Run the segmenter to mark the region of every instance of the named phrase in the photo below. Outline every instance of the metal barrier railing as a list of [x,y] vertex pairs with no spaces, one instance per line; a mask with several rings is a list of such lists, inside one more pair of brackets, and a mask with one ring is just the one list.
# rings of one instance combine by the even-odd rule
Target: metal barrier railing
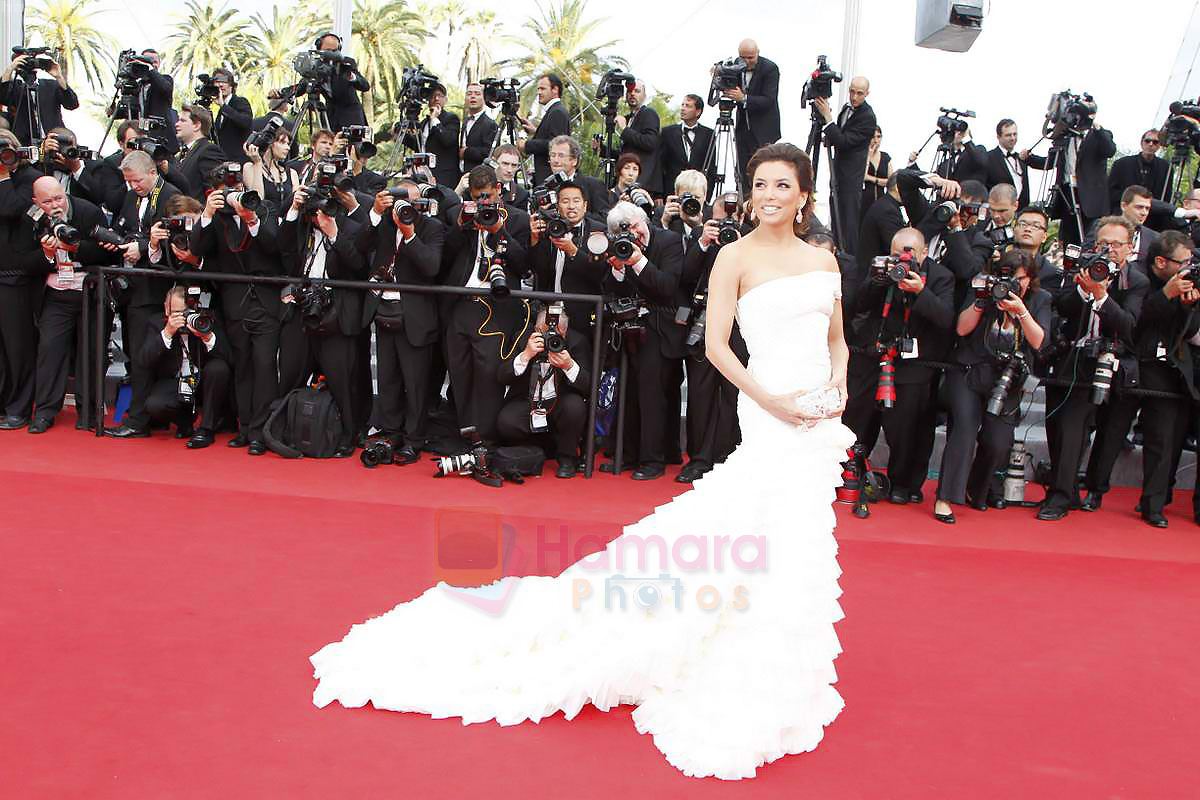
[[[90,321],[94,334],[93,417],[96,422],[96,436],[103,436],[104,383],[108,333],[107,317],[108,291],[106,276],[119,275],[132,277],[143,276],[191,282],[238,283],[284,287],[302,281],[329,287],[365,291],[397,291],[418,294],[472,296],[491,296],[488,289],[433,285],[420,285],[329,279],[303,279],[293,276],[255,276],[194,270],[183,271],[117,266],[102,266],[97,269],[102,279],[96,281],[93,304],[95,318]],[[592,369],[584,464],[584,477],[591,478],[595,449],[595,419],[602,363],[604,300],[600,295],[513,290],[510,296],[514,298],[553,301],[589,302],[595,305],[595,319],[591,358]],[[623,396],[617,399],[623,412]],[[620,446],[620,423],[618,429],[618,450]]]

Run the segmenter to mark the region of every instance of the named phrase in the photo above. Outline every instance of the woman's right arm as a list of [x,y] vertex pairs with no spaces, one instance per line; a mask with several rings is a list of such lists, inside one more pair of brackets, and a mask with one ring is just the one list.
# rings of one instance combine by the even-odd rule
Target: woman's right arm
[[740,278],[735,250],[736,245],[727,245],[719,252],[709,278],[705,340],[706,357],[726,378],[762,408],[783,421],[796,425],[811,423],[811,419],[796,412],[794,400],[801,392],[785,395],[770,395],[748,372],[729,345],[738,297]]
[[261,160],[256,160],[252,159],[243,164],[243,184],[246,189],[256,191],[261,199],[265,195],[263,173],[264,172]]
[[979,308],[976,304],[972,303],[960,312],[957,323],[956,332],[959,337],[965,337],[971,334],[975,330],[983,316],[983,310]]

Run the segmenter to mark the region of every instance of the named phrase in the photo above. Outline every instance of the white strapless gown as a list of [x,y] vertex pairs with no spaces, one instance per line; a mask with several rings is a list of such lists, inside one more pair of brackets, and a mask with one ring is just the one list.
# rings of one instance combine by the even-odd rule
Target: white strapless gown
[[[587,702],[604,711],[623,703],[637,705],[632,717],[639,732],[649,733],[669,762],[690,777],[752,778],[757,768],[784,755],[813,750],[843,706],[833,662],[841,650],[833,625],[842,617],[832,502],[852,433],[837,420],[825,420],[806,430],[783,423],[742,395],[738,408],[743,441],[738,449],[686,492],[629,527],[603,551],[574,564],[558,577],[509,577],[473,591],[440,584],[380,616],[353,626],[342,641],[329,644],[311,657],[318,683],[312,700],[320,708],[330,703],[462,718],[464,724],[495,720],[503,726],[539,720],[561,711],[571,720]],[[811,272],[772,280],[749,291],[738,302],[737,319],[751,355],[750,373],[772,393],[817,388],[830,379],[827,327],[840,286],[837,273]],[[501,613],[486,613],[468,600],[471,594],[506,599]]]

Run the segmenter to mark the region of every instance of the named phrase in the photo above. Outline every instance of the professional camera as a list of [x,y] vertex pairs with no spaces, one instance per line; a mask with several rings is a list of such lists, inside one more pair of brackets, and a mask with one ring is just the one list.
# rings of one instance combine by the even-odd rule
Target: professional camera
[[464,228],[472,226],[482,229],[488,229],[503,221],[507,221],[508,213],[497,200],[481,198],[477,201],[465,200],[460,207],[460,220]]
[[986,413],[998,417],[1003,416],[1008,396],[1014,386],[1020,386],[1027,373],[1027,367],[1023,354],[1018,351],[1004,355],[1005,365],[991,391],[986,406]]
[[543,335],[546,351],[550,353],[556,353],[563,352],[567,348],[565,337],[558,332],[559,322],[564,313],[564,304],[560,301],[554,301],[547,306],[546,317],[547,330]]
[[364,467],[373,468],[379,465],[388,465],[393,464],[400,466],[414,463],[416,459],[403,457],[397,458],[394,445],[390,439],[378,435],[367,440],[360,455],[360,460]]
[[457,474],[471,477],[485,485],[499,488],[503,483],[503,478],[492,469],[490,453],[474,426],[460,429],[460,435],[468,441],[470,449],[466,453],[433,459],[437,467],[434,477],[442,477],[452,474]]
[[604,231],[593,232],[588,238],[586,247],[590,255],[596,260],[611,256],[623,261],[630,259],[638,245],[636,233],[631,230],[629,223],[621,223],[619,234],[610,234]]
[[[311,50],[297,54],[293,60],[293,69],[306,81],[316,84],[321,84],[331,79],[335,72],[350,71],[357,68],[357,63],[352,57],[345,55],[338,51]],[[311,91],[313,87],[307,89]]]
[[941,107],[939,111],[943,112],[937,121],[937,131],[942,144],[948,146],[952,144],[956,134],[960,132],[965,133],[969,126],[967,119],[976,117],[975,112],[968,110],[962,111],[952,108]]
[[333,289],[322,284],[310,282],[305,282],[300,284],[289,284],[281,291],[281,299],[286,300],[291,297],[298,310],[305,327],[312,329],[319,327],[327,312],[334,303]]
[[185,298],[185,324],[199,334],[206,334],[212,332],[215,327],[215,318],[210,310],[202,305],[201,289],[197,286],[187,287]]
[[504,113],[509,113],[519,105],[519,95],[518,91],[519,81],[515,78],[508,79],[494,78],[485,78],[480,81],[482,86],[484,101],[489,108],[505,107]]
[[685,340],[688,347],[693,347],[703,341],[706,321],[707,292],[696,292],[690,305],[679,306],[676,312],[674,322],[679,325],[689,326]]
[[63,160],[91,160],[94,156],[94,151],[88,148],[80,146],[72,142],[70,137],[62,134],[52,134],[58,146],[57,155]]
[[126,244],[138,237],[127,237],[107,227],[97,224],[92,229],[89,233],[89,237],[96,242],[109,244],[119,246]]
[[366,141],[371,132],[371,127],[364,125],[347,125],[340,128],[340,135],[345,138],[349,145],[356,146],[361,144]]
[[1010,294],[1020,297],[1020,280],[1010,275],[996,274],[986,274],[982,285],[976,289],[976,304],[996,303],[1007,299]]
[[408,200],[406,190],[401,188],[393,191],[404,193],[400,195],[392,195],[398,197],[392,207],[396,220],[401,224],[410,226],[415,225],[420,215],[431,216],[437,215],[437,201],[425,198],[420,198],[413,200]]
[[719,223],[717,239],[720,245],[730,244],[741,238],[741,227],[737,218],[738,212],[738,195],[734,193],[725,193],[721,199],[725,216]]
[[654,210],[654,202],[651,193],[644,187],[639,184],[635,183],[629,186],[625,193],[633,204],[643,209],[649,218]]
[[636,86],[636,79],[634,75],[619,69],[612,69],[605,73],[600,80],[594,99],[606,101],[606,106],[600,110],[604,116],[615,116],[619,102],[626,94]]
[[1107,250],[1101,251],[1096,250],[1085,252],[1077,245],[1068,245],[1063,249],[1062,267],[1065,276],[1070,277],[1078,273],[1086,271],[1092,281],[1099,282],[1120,276],[1121,266],[1109,259]]
[[130,49],[119,53],[116,74],[116,85],[117,97],[112,110],[112,118],[117,119],[134,119],[142,115],[141,90],[150,73],[154,68],[153,62],[149,57],[138,55],[134,50]]
[[334,195],[335,183],[339,174],[338,163],[324,159],[317,164],[315,177],[311,182],[305,185],[306,197],[301,210],[303,214],[314,214],[318,211],[322,211],[329,216],[335,215],[340,205]]
[[1170,114],[1165,125],[1166,145],[1179,148],[1194,147],[1200,147],[1200,131],[1195,120],[1200,120],[1200,102],[1182,101],[1177,101],[1170,104],[1169,108]]
[[1069,89],[1052,96],[1045,116],[1043,135],[1051,139],[1060,139],[1069,135],[1082,136],[1093,126],[1093,117],[1097,110],[1097,105],[1091,95],[1087,93],[1080,95],[1072,94]]
[[265,153],[273,143],[279,132],[286,125],[286,120],[283,115],[274,112],[267,115],[267,119],[262,129],[251,133],[246,142],[258,149],[260,153]]
[[703,209],[702,199],[690,193],[685,193],[679,196],[678,201],[683,216],[692,217],[698,217],[701,213]]
[[129,143],[130,149],[139,150],[146,153],[156,164],[160,161],[167,160],[171,155],[169,150],[164,142],[155,137],[149,136],[142,136],[132,139]]
[[963,202],[961,198],[943,201],[933,208],[932,213],[934,220],[941,225],[948,225],[952,218],[961,212],[979,219],[987,219],[987,206],[979,202]]
[[623,345],[632,351],[641,345],[646,335],[646,325],[643,312],[646,307],[646,301],[637,296],[614,297],[605,302],[604,319],[610,329],[610,345],[618,351]]
[[1014,239],[1014,229],[1012,225],[1000,227],[994,227],[986,231],[984,235],[988,239],[994,250],[998,251],[1002,251],[1013,245]]
[[719,106],[723,117],[727,117],[732,111],[735,101],[723,95],[725,91],[741,87],[746,68],[746,62],[741,57],[733,57],[715,63],[712,68],[712,79],[708,95],[708,105],[713,106]]
[[507,264],[508,255],[507,240],[501,237],[497,239],[491,257],[480,256],[478,278],[488,282],[491,294],[496,298],[505,298],[511,294],[511,289],[508,284],[505,268]]
[[897,284],[906,279],[910,271],[914,271],[913,256],[912,248],[906,247],[899,256],[877,256],[872,259],[870,273],[870,279],[878,285]]
[[437,163],[436,155],[431,153],[415,153],[404,156],[402,164],[402,172],[409,175],[414,169],[421,168],[425,168],[431,170],[435,168]]
[[418,120],[422,110],[432,96],[435,89],[441,86],[439,78],[435,75],[426,71],[423,65],[419,64],[412,67],[405,67],[402,73],[398,104],[405,118],[413,122]]
[[1108,340],[1099,340],[1098,352],[1092,383],[1091,403],[1098,406],[1104,404],[1108,399],[1111,393],[1113,378],[1118,369],[1119,363],[1118,345]]
[[803,86],[801,100],[801,107],[805,107],[810,102],[818,98],[828,99],[832,97],[833,90],[831,85],[835,82],[842,82],[843,75],[829,67],[826,55],[818,55],[817,66]]
[[0,145],[0,165],[10,169],[14,167],[23,160],[30,161],[37,161],[40,157],[40,150],[36,147],[13,147],[7,144]]
[[198,82],[195,88],[196,100],[197,104],[207,107],[218,101],[220,94],[220,90],[212,76],[206,73],[201,73],[195,77]]
[[49,71],[56,63],[53,57],[47,55],[52,52],[50,47],[29,47],[13,46],[12,51],[13,58],[21,56],[29,56],[28,60],[18,69],[17,73],[25,83],[32,84],[35,79],[37,70]]
[[190,235],[194,225],[194,217],[187,215],[175,215],[164,219],[163,223],[169,235],[169,243],[185,250],[190,247]]
[[78,244],[82,238],[82,234],[79,230],[60,219],[43,215],[39,221],[39,229],[42,235],[52,236],[65,245],[73,246]]

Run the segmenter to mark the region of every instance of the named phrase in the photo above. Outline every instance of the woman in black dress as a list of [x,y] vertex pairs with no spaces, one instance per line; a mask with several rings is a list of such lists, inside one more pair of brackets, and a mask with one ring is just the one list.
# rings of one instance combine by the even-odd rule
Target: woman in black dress
[[864,181],[863,196],[860,210],[863,218],[872,204],[886,193],[886,187],[887,181],[892,171],[890,164],[890,155],[880,149],[882,130],[877,126],[869,146],[869,154]]
[[260,153],[259,149],[250,143],[244,144],[244,151],[249,159],[243,168],[243,182],[247,188],[257,191],[275,215],[277,222],[281,220],[285,209],[291,203],[291,196],[300,183],[295,170],[288,167],[286,162],[291,146],[291,137],[287,129],[281,129],[266,152]]

